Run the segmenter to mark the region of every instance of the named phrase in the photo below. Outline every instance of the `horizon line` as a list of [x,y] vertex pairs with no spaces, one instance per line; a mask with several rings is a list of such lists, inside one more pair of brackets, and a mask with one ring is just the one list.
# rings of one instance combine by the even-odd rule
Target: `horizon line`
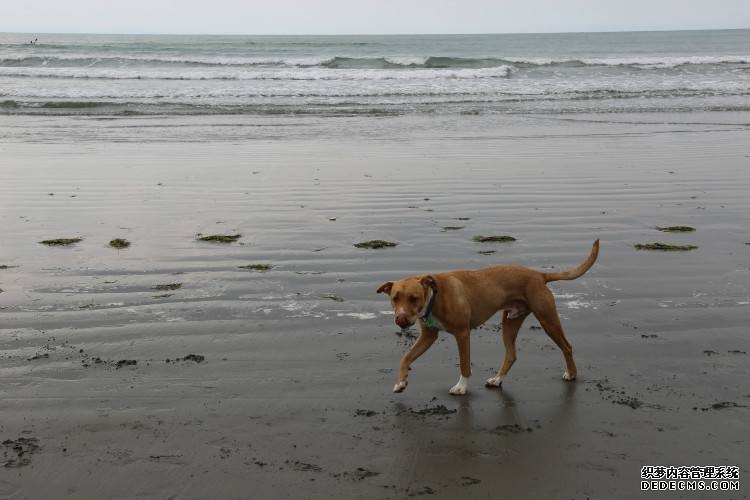
[[130,36],[224,36],[293,37],[297,36],[302,37],[318,36],[322,37],[339,36],[472,36],[495,35],[544,35],[626,33],[645,33],[699,31],[737,31],[750,30],[750,27],[737,27],[733,28],[691,28],[669,29],[621,29],[582,31],[528,31],[506,32],[472,32],[456,33],[440,32],[410,33],[291,33],[225,33],[165,32],[161,33],[153,32],[97,32],[75,31],[41,31],[37,32],[31,31],[0,31],[0,34],[23,35],[91,35]]

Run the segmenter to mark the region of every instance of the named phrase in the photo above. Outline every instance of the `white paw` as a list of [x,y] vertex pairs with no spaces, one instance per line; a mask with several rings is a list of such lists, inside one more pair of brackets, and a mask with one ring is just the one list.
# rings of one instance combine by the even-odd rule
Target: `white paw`
[[400,381],[396,383],[393,389],[394,394],[395,393],[399,393],[404,391],[407,386],[407,381],[403,380],[405,381]]
[[575,376],[571,376],[569,372],[567,371],[565,371],[562,376],[562,379],[567,381],[571,381],[575,380],[576,377]]
[[459,385],[457,384],[450,389],[449,392],[452,395],[465,395],[467,392],[467,388]]
[[486,380],[485,386],[488,387],[500,387],[502,384],[502,377],[498,376],[496,376]]
[[462,376],[461,376],[457,384],[452,387],[448,392],[452,395],[464,395],[467,393],[468,383],[468,379]]

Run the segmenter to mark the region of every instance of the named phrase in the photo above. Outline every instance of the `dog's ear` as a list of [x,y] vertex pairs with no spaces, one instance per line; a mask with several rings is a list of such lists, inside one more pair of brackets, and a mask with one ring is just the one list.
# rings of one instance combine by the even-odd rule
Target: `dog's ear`
[[393,284],[393,282],[389,281],[390,282],[386,282],[380,286],[377,290],[377,293],[383,293],[390,294]]
[[431,275],[427,275],[422,277],[421,276],[420,282],[424,287],[428,287],[433,288],[437,285],[434,279]]

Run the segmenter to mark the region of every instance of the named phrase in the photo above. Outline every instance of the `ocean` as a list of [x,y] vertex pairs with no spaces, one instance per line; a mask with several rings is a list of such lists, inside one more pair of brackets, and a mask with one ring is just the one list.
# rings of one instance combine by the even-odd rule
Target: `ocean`
[[372,36],[215,36],[0,34],[0,115],[91,115],[98,116],[247,115],[334,116],[428,114],[543,114],[683,111],[750,110],[750,30],[480,35]]

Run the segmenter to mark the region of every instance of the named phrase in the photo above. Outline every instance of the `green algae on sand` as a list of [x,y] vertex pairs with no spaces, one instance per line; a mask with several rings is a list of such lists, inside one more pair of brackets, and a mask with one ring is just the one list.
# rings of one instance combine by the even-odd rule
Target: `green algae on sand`
[[182,287],[182,283],[168,283],[166,284],[159,284],[153,287],[154,291],[155,290],[163,291],[176,290]]
[[673,233],[684,232],[694,232],[696,228],[689,226],[680,225],[678,226],[667,226],[663,227],[657,226],[656,229],[663,232],[669,232]]
[[219,234],[204,236],[199,234],[196,238],[200,241],[220,243],[230,243],[235,242],[240,239],[242,235],[238,233],[238,234],[225,235]]
[[388,241],[384,240],[370,240],[354,244],[353,246],[357,248],[374,249],[378,249],[394,247],[398,245],[398,243]]
[[269,271],[273,266],[269,264],[250,264],[246,265],[238,266],[239,269],[255,271],[264,272]]
[[473,238],[473,242],[484,243],[498,243],[511,242],[516,241],[516,238],[508,235],[498,235],[490,236],[478,235]]
[[75,238],[62,238],[43,240],[38,243],[49,246],[69,246],[81,242],[83,239],[79,237]]
[[638,250],[646,250],[669,251],[688,251],[693,250],[699,248],[694,245],[678,245],[668,244],[660,242],[653,242],[655,243],[635,244],[634,247]]
[[113,248],[118,249],[128,248],[131,244],[128,240],[119,238],[114,238],[116,239],[111,240],[108,245]]

